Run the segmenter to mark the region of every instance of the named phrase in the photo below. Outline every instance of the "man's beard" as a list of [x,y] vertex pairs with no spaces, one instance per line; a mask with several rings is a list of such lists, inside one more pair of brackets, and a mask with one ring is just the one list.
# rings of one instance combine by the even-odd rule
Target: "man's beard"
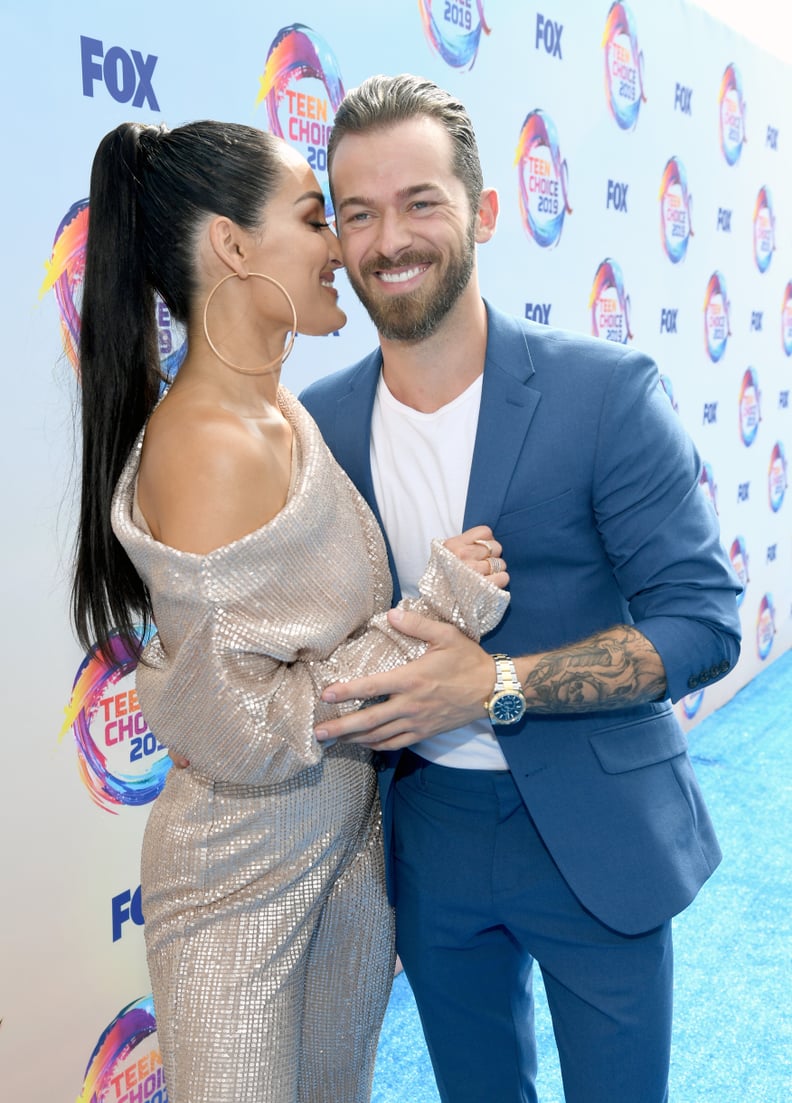
[[[380,296],[370,293],[363,281],[346,269],[350,284],[367,311],[379,334],[387,340],[411,342],[420,341],[432,335],[469,284],[474,265],[475,251],[474,226],[471,221],[463,248],[452,254],[440,285],[426,291],[422,289],[400,295]],[[399,256],[397,265],[383,255],[368,262],[361,270],[361,278],[377,271],[387,271],[397,267],[401,269],[428,263],[436,265],[440,258],[436,254],[412,252]]]

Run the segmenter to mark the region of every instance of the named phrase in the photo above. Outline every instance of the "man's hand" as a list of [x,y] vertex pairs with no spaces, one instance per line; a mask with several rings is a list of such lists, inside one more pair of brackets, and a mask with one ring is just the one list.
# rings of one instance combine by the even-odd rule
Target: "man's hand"
[[346,742],[366,744],[380,750],[400,749],[442,732],[454,729],[486,715],[483,703],[492,689],[495,674],[492,657],[453,626],[428,619],[417,613],[393,609],[388,614],[391,625],[407,635],[425,641],[430,647],[423,656],[394,670],[331,685],[322,693],[322,700],[330,702],[387,697],[385,701],[324,723],[315,733],[318,740],[339,739]]

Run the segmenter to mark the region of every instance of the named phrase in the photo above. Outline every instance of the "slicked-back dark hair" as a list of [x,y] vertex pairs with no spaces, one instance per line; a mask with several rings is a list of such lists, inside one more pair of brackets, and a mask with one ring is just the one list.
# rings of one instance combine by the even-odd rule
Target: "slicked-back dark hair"
[[280,165],[276,139],[261,130],[238,124],[201,120],[175,129],[126,122],[107,134],[98,147],[92,167],[79,351],[82,413],[81,493],[72,590],[72,617],[77,638],[86,651],[98,650],[109,658],[108,638],[116,632],[137,652],[138,629],[147,627],[152,617],[148,592],[111,529],[110,510],[114,488],[135,440],[159,397],[160,382],[155,293],[159,292],[176,320],[188,322],[196,289],[195,246],[201,226],[209,215],[224,215],[251,232],[262,226],[262,210],[279,183]]
[[328,169],[330,173],[336,148],[345,135],[380,130],[414,118],[425,117],[435,119],[450,135],[453,151],[452,170],[465,187],[473,213],[477,211],[483,186],[483,177],[477,144],[472,122],[463,104],[428,79],[409,74],[395,76],[374,75],[357,87],[347,92],[337,111],[328,144]]

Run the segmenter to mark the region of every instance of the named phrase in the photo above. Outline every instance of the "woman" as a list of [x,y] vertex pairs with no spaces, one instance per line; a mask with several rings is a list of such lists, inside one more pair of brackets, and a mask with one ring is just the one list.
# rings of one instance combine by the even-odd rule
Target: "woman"
[[[94,158],[82,313],[83,483],[73,601],[76,631],[85,648],[103,647],[113,629],[130,639],[153,618],[158,630],[137,667],[138,695],[149,726],[172,752],[189,758],[190,768],[171,772],[146,825],[142,865],[146,944],[170,1103],[353,1103],[369,1098],[378,1029],[385,1011],[393,965],[392,920],[384,893],[375,775],[369,750],[349,745],[321,748],[312,732],[331,707],[317,703],[323,686],[418,655],[424,645],[398,634],[386,623],[391,587],[382,537],[368,509],[328,453],[311,418],[279,383],[281,365],[296,332],[325,335],[345,323],[332,281],[340,262],[338,243],[324,220],[324,198],[306,161],[277,138],[246,126],[201,122],[172,130],[126,123],[105,137]],[[506,570],[490,530],[480,527],[433,548],[419,605],[477,635],[495,626],[505,607]],[[188,356],[160,402],[153,293],[187,326]]]

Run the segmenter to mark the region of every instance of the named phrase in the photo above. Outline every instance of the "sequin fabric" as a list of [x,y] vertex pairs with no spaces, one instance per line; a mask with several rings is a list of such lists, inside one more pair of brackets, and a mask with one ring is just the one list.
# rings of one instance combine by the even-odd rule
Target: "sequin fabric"
[[[172,770],[151,812],[143,840],[142,879],[147,955],[170,1103],[363,1103],[370,1095],[377,1038],[387,1003],[393,969],[393,920],[385,895],[380,815],[371,753],[353,745],[320,746],[312,733],[316,722],[341,710],[317,701],[323,687],[333,681],[391,668],[422,653],[425,645],[393,631],[385,618],[392,591],[384,543],[370,510],[328,452],[312,419],[283,387],[278,400],[294,431],[293,471],[287,504],[266,526],[202,557],[178,551],[153,540],[136,506],[135,490],[143,433],[122,474],[113,502],[113,528],[149,589],[158,631],[137,670],[138,697],[147,722],[160,741],[191,759],[189,770]],[[417,600],[402,603],[434,617],[450,620],[474,639],[496,626],[509,598],[435,542]]]

